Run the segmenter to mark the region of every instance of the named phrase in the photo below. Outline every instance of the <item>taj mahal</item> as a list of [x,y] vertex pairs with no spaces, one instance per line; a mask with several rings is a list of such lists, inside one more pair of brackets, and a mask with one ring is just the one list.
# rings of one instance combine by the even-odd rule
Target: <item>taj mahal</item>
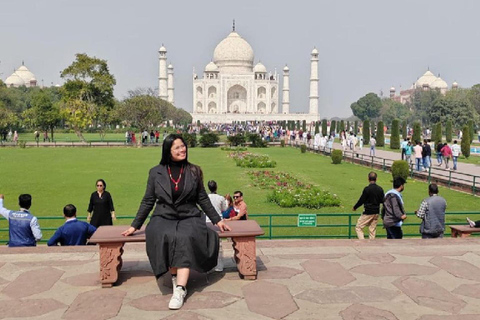
[[[288,120],[313,122],[320,120],[318,105],[318,51],[315,47],[311,53],[311,60],[309,108],[309,113],[290,113],[289,69],[287,65],[283,68],[283,85],[281,89],[277,72],[269,72],[261,62],[254,65],[254,52],[249,43],[236,32],[234,24],[232,32],[215,47],[212,61],[205,66],[202,77],[193,72],[193,110],[192,114],[193,122],[230,123],[237,121],[275,121]],[[167,65],[167,51],[163,44],[159,51],[159,97],[174,104],[174,74],[172,64]],[[280,103],[279,97],[280,89],[282,93],[282,99]]]

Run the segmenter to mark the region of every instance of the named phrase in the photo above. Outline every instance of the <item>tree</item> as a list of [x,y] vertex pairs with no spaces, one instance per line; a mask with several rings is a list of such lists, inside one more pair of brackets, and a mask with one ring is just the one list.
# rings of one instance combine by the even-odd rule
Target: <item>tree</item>
[[63,114],[68,124],[72,127],[79,138],[83,141],[85,141],[82,133],[85,127],[92,125],[93,121],[103,112],[102,109],[111,110],[115,104],[113,93],[113,88],[116,83],[114,76],[110,74],[106,60],[102,60],[95,57],[90,57],[86,54],[76,54],[76,60],[61,72],[61,77],[67,80],[62,88]]
[[467,95],[468,98],[471,103],[477,112],[478,113],[480,114],[480,84],[475,84],[477,85],[472,86]]
[[419,141],[421,141],[421,123],[418,121],[417,120],[414,124],[413,129],[412,143],[416,144]]
[[343,119],[342,121],[341,119],[340,124],[337,130],[339,132],[340,132],[344,130],[345,130],[345,123]]
[[3,131],[8,129],[17,124],[18,120],[18,119],[14,112],[10,110],[6,107],[2,101],[0,101],[0,131]]
[[351,104],[351,107],[353,114],[362,120],[372,119],[377,117],[380,115],[380,111],[382,107],[382,102],[380,98],[374,93],[369,93],[363,97],[361,97],[358,101]]
[[392,128],[390,140],[390,148],[393,149],[400,149],[400,145],[399,126],[399,121],[398,119],[394,119],[392,122]]
[[302,131],[305,132],[306,130],[306,120],[303,120],[302,123]]
[[437,98],[441,97],[441,93],[436,90],[429,90],[425,91],[421,89],[416,89],[411,97],[411,101],[407,105],[408,108],[413,111],[411,114],[411,120],[420,121],[423,125],[427,126],[431,123],[438,122],[435,120],[430,121],[431,117],[431,112],[435,109],[434,105]]
[[442,140],[442,124],[439,122],[434,126],[435,130],[435,135],[432,134],[432,140],[434,141],[435,145],[438,145]]
[[322,121],[322,136],[327,136],[327,131],[328,127],[327,125],[327,121],[328,120],[324,119]]
[[376,140],[377,141],[376,145],[379,147],[384,147],[385,143],[384,130],[384,125],[383,121],[379,121],[377,125],[377,129]]
[[467,158],[470,156],[470,132],[469,127],[468,125],[464,125],[463,128],[463,134],[461,142],[461,151],[463,155]]
[[330,135],[335,135],[336,129],[336,121],[332,120],[331,119],[330,130]]
[[[468,126],[469,131],[470,145],[473,141],[474,133],[474,127],[473,120],[468,120],[467,124]],[[462,138],[463,140],[463,137]]]
[[402,137],[403,139],[407,139],[408,135],[407,128],[407,121],[405,120],[403,121],[402,122]]
[[354,134],[358,134],[358,121],[355,121],[354,124]]
[[349,132],[351,131],[350,128],[350,122],[348,121],[346,121],[346,129],[345,130]]
[[41,90],[35,94],[32,100],[32,107],[29,109],[23,112],[23,117],[25,124],[33,128],[39,128],[43,131],[50,131],[52,140],[53,142],[54,136],[54,128],[59,125],[62,120],[60,110],[58,103],[54,104],[51,97],[45,90]]
[[370,135],[370,124],[369,120],[364,120],[363,125],[363,141],[365,142],[369,141]]
[[389,124],[395,119],[399,119],[400,121],[407,120],[411,116],[411,112],[408,106],[401,103],[397,101],[390,99],[383,99],[382,104],[381,117],[385,123]]
[[316,134],[320,133],[319,126],[319,122],[317,121],[315,121],[315,134]]
[[450,119],[449,118],[446,122],[446,140],[448,143],[452,142],[452,120]]

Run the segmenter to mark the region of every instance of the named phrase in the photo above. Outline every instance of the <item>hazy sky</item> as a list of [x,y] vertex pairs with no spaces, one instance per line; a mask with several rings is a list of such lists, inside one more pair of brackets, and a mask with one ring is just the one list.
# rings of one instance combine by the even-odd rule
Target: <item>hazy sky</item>
[[115,96],[122,99],[128,90],[140,87],[158,87],[158,49],[163,42],[168,51],[167,58],[175,67],[175,95],[176,105],[188,111],[192,110],[192,68],[201,75],[206,64],[212,60],[214,47],[228,35],[235,18],[237,32],[252,45],[256,63],[260,59],[269,71],[281,71],[286,62],[290,69],[290,96],[292,112],[308,112],[310,53],[315,45],[319,51],[319,109],[321,117],[346,116],[351,114],[350,104],[368,92],[388,94],[389,86],[407,88],[429,68],[433,73],[438,74],[450,85],[455,80],[464,88],[480,82],[480,1],[444,0],[363,1],[353,0],[317,1],[225,0],[181,1],[139,0],[135,1],[103,0],[68,1],[64,0],[0,0],[0,77],[4,80],[23,62],[46,85],[60,83],[59,72],[73,61],[75,53],[85,53],[107,60],[111,71],[116,78]]

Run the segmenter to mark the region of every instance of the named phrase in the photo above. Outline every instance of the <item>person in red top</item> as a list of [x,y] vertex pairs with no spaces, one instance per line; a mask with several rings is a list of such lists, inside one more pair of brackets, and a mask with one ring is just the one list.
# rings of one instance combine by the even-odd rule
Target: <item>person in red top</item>
[[243,199],[243,193],[240,191],[235,191],[233,196],[234,202],[234,209],[236,213],[236,216],[224,220],[247,220],[248,216],[247,210],[247,206]]
[[445,167],[447,170],[451,170],[449,168],[449,160],[450,160],[452,156],[452,152],[450,147],[449,147],[447,143],[444,143],[446,144],[442,147],[441,152],[445,163]]

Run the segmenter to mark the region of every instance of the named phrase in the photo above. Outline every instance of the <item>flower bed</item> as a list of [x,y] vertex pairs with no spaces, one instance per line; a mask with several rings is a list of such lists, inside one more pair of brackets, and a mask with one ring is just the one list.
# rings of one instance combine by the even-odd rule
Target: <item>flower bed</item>
[[272,168],[276,167],[276,161],[272,160],[266,155],[260,155],[254,154],[247,152],[234,152],[229,154],[235,161],[237,166],[251,168]]
[[253,185],[265,189],[273,189],[272,193],[268,196],[267,200],[275,203],[282,207],[302,207],[314,209],[318,209],[324,207],[340,206],[341,203],[337,196],[327,191],[324,191],[317,187],[300,181],[296,178],[288,173],[270,171],[267,170],[263,171],[252,171],[247,172],[254,181]]

